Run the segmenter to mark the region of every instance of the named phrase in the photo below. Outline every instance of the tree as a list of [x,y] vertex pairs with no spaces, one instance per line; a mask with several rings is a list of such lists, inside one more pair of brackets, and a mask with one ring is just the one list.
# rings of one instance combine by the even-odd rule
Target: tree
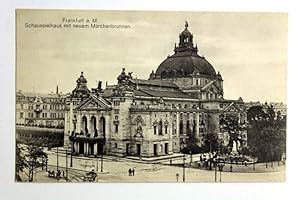
[[244,126],[241,125],[239,121],[239,117],[235,114],[224,114],[226,115],[221,115],[220,120],[220,124],[222,131],[228,133],[229,137],[229,142],[228,146],[232,148],[233,144],[233,141],[238,141],[241,143],[243,142],[242,135],[241,135],[245,129]]
[[264,162],[272,161],[277,159],[277,161],[284,152],[285,154],[286,142],[286,118],[282,117],[280,113],[277,113],[277,117],[276,115],[273,106],[264,105],[268,107],[264,111],[263,107],[255,108],[250,108],[248,112],[249,127],[248,128],[248,143],[250,150],[253,154],[253,155],[258,157],[259,161]]
[[46,158],[47,160],[47,155],[37,143],[31,143],[27,142],[26,144],[17,143],[16,146],[16,180],[22,181],[21,180],[18,172],[22,172],[27,175],[30,182],[33,181],[33,177],[36,172],[37,169],[44,165]]
[[16,166],[14,167],[16,167],[15,172],[15,177],[16,181],[22,181],[22,180],[19,175],[19,172],[23,172],[26,167],[27,169],[27,162],[25,161],[25,157],[23,153],[22,152],[22,147],[16,143],[16,157],[15,162]]
[[203,139],[204,141],[204,145],[202,147],[202,151],[204,152],[208,152],[217,151],[219,146],[218,139],[217,135],[215,134],[205,134]]
[[198,146],[196,136],[195,138],[195,133],[194,133],[190,130],[189,129],[187,136],[188,136],[186,142],[186,144],[184,148],[182,148],[181,152],[185,154],[196,154],[201,152],[201,148]]

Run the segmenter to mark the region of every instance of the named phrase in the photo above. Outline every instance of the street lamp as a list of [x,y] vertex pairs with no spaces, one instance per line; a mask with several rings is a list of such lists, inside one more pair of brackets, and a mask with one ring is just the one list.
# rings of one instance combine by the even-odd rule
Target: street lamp
[[183,152],[183,182],[185,182],[185,155]]
[[216,157],[215,157],[212,159],[214,162],[215,167],[214,165],[215,168],[215,182],[217,182],[217,167],[218,163],[217,160],[218,162],[217,158],[217,154]]
[[225,164],[225,161],[219,158],[218,161],[218,166],[220,173],[220,182],[222,182],[221,177],[221,173]]

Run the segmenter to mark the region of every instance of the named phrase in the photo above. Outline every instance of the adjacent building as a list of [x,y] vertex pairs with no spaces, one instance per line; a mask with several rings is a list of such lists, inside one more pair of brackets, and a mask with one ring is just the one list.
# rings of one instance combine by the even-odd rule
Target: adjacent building
[[47,94],[31,93],[27,93],[20,90],[16,93],[16,125],[27,126],[34,126],[52,128],[59,128],[64,129],[65,100],[66,96],[58,92],[58,86],[55,93]]

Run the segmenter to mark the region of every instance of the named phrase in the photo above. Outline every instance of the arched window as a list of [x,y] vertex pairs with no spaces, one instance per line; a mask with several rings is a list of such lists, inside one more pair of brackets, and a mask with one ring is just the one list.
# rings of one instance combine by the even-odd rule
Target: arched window
[[84,134],[88,133],[87,120],[86,116],[83,116],[82,118],[81,127],[83,131],[83,133],[86,133]]
[[100,124],[99,122],[100,126],[99,129],[101,136],[102,134],[104,138],[105,136],[105,118],[102,116],[100,119]]
[[158,126],[158,134],[161,135],[162,135],[162,130],[163,124],[161,120],[160,119]]
[[91,119],[91,133],[94,133],[95,138],[98,134],[97,131],[97,121],[95,116],[92,116]]

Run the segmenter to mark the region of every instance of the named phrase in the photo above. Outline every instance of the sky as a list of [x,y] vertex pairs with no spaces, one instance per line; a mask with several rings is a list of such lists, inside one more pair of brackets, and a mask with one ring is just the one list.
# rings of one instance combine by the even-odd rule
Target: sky
[[[125,11],[35,10],[18,10],[16,21],[17,44],[16,53],[17,68],[16,72],[17,90],[29,92],[49,93],[56,90],[57,84],[60,91],[64,93],[70,92],[75,88],[77,79],[82,71],[87,79],[89,88],[96,87],[99,80],[112,84],[116,84],[116,79],[124,67],[127,72],[133,72],[133,76],[142,79],[148,79],[150,72],[157,69],[160,63],[169,55],[173,54],[174,44],[179,42],[178,34],[184,30],[185,20],[189,23],[189,30],[194,36],[194,43],[197,44],[199,50],[198,54],[203,55],[214,66],[215,70],[220,72],[224,81],[224,98],[229,99],[237,99],[241,96],[244,101],[279,102],[286,103],[287,93],[287,68],[288,18],[287,13],[204,12],[165,12]],[[97,18],[99,24],[116,24],[130,25],[129,29],[93,28],[26,28],[25,24],[63,24],[63,18],[72,19],[88,19]]]

